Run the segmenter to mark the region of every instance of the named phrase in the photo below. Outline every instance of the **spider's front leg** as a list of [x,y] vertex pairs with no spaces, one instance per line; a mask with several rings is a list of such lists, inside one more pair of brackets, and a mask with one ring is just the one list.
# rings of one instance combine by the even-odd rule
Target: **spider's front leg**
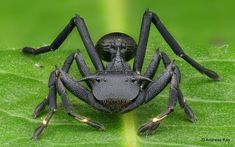
[[[68,100],[67,97],[66,90],[60,78],[60,72],[63,75],[68,72],[74,59],[76,60],[78,67],[79,70],[82,75],[86,76],[90,75],[89,70],[86,64],[79,51],[77,53],[73,53],[69,56],[67,58],[64,63],[62,70],[57,70],[52,72],[50,76],[48,84],[49,88],[49,93],[46,99],[41,102],[35,109],[33,115],[35,117],[37,117],[42,111],[45,107],[47,105],[49,105],[50,109],[50,111],[39,127],[34,131],[32,138],[34,140],[38,138],[38,137],[47,126],[55,111],[56,107],[56,92],[58,92],[62,99],[63,106],[64,106],[68,114],[81,122],[89,125],[95,128],[100,129],[104,129],[103,125],[97,122],[91,120],[85,117],[75,113],[72,109],[71,105]],[[87,84],[91,85],[93,83],[87,83]]]
[[[50,110],[46,117],[42,122],[38,128],[37,127],[33,133],[32,138],[34,140],[36,140],[38,137],[47,126],[54,113],[56,110],[56,99],[57,99],[56,95],[57,91],[56,86],[56,71],[53,71],[50,75],[48,83],[49,90],[49,94],[48,95],[35,109],[33,113],[33,117],[36,118],[42,111],[46,106],[47,105],[49,105]],[[63,68],[64,71],[67,72],[68,72],[71,65],[73,61],[74,55],[74,53],[67,57],[67,58],[65,61]]]
[[[56,95],[56,71],[54,71],[50,74],[48,82],[49,92],[48,96],[36,107],[34,111],[32,117],[33,115],[33,118],[39,117],[37,116],[43,111],[47,104],[48,105],[49,105],[52,110],[56,108],[56,98],[57,100]],[[73,53],[69,55],[66,59],[63,66],[62,70],[67,73],[69,70],[72,63],[74,59],[75,53]]]
[[[160,76],[158,79],[151,83],[146,87],[145,101],[146,103],[150,101],[164,89],[171,80],[172,82],[171,86],[175,84],[173,80],[174,75],[174,71],[175,67],[174,63],[171,63],[166,69]],[[174,108],[177,101],[177,97],[174,92],[170,91],[169,101],[167,107],[165,111],[164,111],[156,117],[155,117],[150,121],[142,125],[138,130],[138,134],[141,135],[150,135],[156,132],[154,131],[159,127],[160,123],[160,121],[164,119],[168,114],[172,112]]]
[[[181,79],[181,73],[178,66],[176,64],[174,72],[172,79],[172,83],[173,83],[171,86],[170,92],[173,91],[172,93],[176,93],[174,94],[177,98],[178,96],[178,101],[181,108],[185,110],[184,111],[188,118],[191,122],[195,122],[196,121],[196,117],[192,110],[189,106],[184,98],[179,86]],[[170,65],[171,62],[169,57],[163,52],[161,52],[162,59],[165,67],[166,69],[168,65]]]
[[[180,74],[179,68],[175,65],[171,69],[172,64],[169,58],[165,53],[161,52],[161,57],[166,68],[166,71],[153,83],[148,84],[146,90],[146,102],[147,102],[153,99],[156,95],[160,93],[169,82],[171,83],[170,87],[169,98],[167,106],[165,111],[162,112],[162,113],[155,117],[150,121],[142,125],[138,130],[138,134],[141,135],[149,135],[155,133],[155,131],[159,126],[161,121],[168,115],[173,111],[177,101],[178,100],[180,105],[184,110],[186,114],[190,121],[194,122],[196,121],[196,117],[193,112],[184,99],[181,91],[179,87],[180,79],[181,75]],[[149,68],[146,73],[148,73],[148,71],[152,71],[155,66],[159,66],[155,63],[155,64],[153,63],[157,61],[155,60],[151,60],[154,61],[150,63],[152,63],[153,67],[149,66]],[[150,76],[152,76],[156,72],[152,72]],[[170,67],[171,70],[169,70]]]
[[101,111],[108,112],[110,113],[111,111],[103,106],[103,105],[98,102],[90,91],[86,88],[82,86],[79,82],[80,81],[76,81],[71,77],[63,71],[59,69],[58,68],[60,75],[60,79],[65,87],[74,95],[78,98],[90,105],[96,109],[100,110]]
[[100,123],[87,118],[87,117],[82,116],[78,114],[73,111],[72,106],[68,100],[66,90],[62,82],[59,77],[57,82],[57,86],[58,92],[61,97],[63,106],[65,107],[66,111],[70,116],[74,117],[74,118],[82,123],[86,124],[97,129],[103,130],[105,129],[104,126]]

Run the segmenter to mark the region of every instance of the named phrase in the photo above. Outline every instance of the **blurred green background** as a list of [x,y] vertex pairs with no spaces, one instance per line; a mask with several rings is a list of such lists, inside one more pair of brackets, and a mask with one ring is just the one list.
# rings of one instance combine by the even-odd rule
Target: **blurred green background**
[[[25,1],[1,0],[0,5],[0,125],[0,146],[40,146],[44,145],[55,146],[129,146],[235,146],[234,108],[235,104],[235,47],[235,32],[234,28],[235,22],[234,1],[230,0],[202,0],[194,1],[180,0],[176,1],[162,0],[88,0],[84,1],[78,0],[60,1],[52,0],[48,1],[44,0],[39,1],[23,0]],[[185,97],[197,116],[198,120],[195,124],[190,123],[186,118],[183,111],[177,106],[175,110],[162,124],[155,135],[140,137],[136,135],[136,131],[140,125],[161,112],[166,105],[169,87],[154,100],[125,115],[111,115],[99,112],[70,95],[70,98],[74,105],[76,112],[103,123],[106,127],[106,131],[100,132],[81,124],[66,114],[59,100],[58,109],[47,128],[38,141],[30,141],[33,130],[40,124],[48,109],[38,118],[34,120],[31,116],[33,109],[46,95],[48,91],[47,84],[48,77],[55,65],[61,66],[66,57],[79,47],[90,66],[94,70],[77,32],[74,30],[58,51],[36,56],[27,56],[20,53],[23,46],[39,47],[50,43],[74,15],[78,14],[84,18],[94,42],[108,32],[120,31],[132,35],[137,42],[143,13],[146,8],[156,12],[169,30],[184,49],[186,53],[202,64],[218,72],[223,80],[216,82],[212,81],[199,73],[181,59],[176,57],[153,26],[152,26],[144,67],[147,66],[155,50],[159,47],[173,58],[180,67],[182,74],[181,88]],[[75,66],[71,70],[71,74],[79,80],[80,76]],[[220,141],[203,141],[203,139],[223,139]],[[227,139],[230,141],[222,141]]]

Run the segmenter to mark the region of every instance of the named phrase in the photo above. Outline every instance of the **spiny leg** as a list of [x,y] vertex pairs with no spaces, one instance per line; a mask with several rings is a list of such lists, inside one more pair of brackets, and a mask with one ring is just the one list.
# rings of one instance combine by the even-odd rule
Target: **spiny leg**
[[32,48],[30,47],[26,47],[21,50],[25,53],[32,54],[34,54],[35,55],[51,51],[58,49],[71,32],[74,28],[75,27],[76,27],[78,31],[86,49],[91,59],[91,60],[95,67],[97,71],[102,71],[104,68],[103,64],[96,50],[89,34],[88,30],[84,21],[81,17],[77,15],[78,16],[73,17],[63,30],[49,46],[41,47],[37,49]]
[[150,28],[151,22],[153,23],[165,40],[171,48],[175,54],[179,56],[195,68],[200,72],[206,75],[214,80],[219,80],[219,78],[218,74],[213,71],[206,68],[201,65],[184,53],[184,52],[180,46],[168,31],[162,23],[156,14],[150,11],[146,10],[143,16],[142,22],[141,29],[138,46],[137,48],[136,55],[134,63],[134,70],[138,72],[141,72],[142,67],[146,50],[147,43],[149,35]]
[[78,114],[73,111],[72,106],[69,102],[67,96],[65,88],[63,84],[59,78],[57,81],[57,88],[58,92],[62,99],[62,103],[66,110],[69,115],[73,117],[77,120],[81,122],[82,123],[86,124],[97,129],[104,130],[104,126],[101,124],[95,121],[91,120],[86,117],[82,116]]
[[[184,109],[185,113],[190,121],[194,122],[196,121],[196,117],[192,110],[186,102],[180,89],[179,86],[181,79],[181,74],[178,66],[176,64],[174,72],[175,75],[173,80],[175,80],[176,85],[174,86],[177,92],[176,95],[178,99],[179,105]],[[170,63],[171,62],[168,56],[163,52],[161,53],[163,62],[165,67],[167,67]]]

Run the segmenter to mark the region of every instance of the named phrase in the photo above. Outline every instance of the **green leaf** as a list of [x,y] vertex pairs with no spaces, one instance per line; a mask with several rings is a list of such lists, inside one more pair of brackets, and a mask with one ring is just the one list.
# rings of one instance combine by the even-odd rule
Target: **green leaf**
[[[113,1],[106,0],[98,1],[78,1],[74,0],[66,1],[43,1],[37,2],[26,0],[24,2],[18,1],[3,1],[0,6],[0,16],[1,20],[0,27],[0,107],[0,146],[85,146],[193,146],[235,146],[235,116],[235,75],[235,43],[233,26],[235,22],[234,17],[233,1],[198,1],[193,3],[185,0],[177,1],[143,1],[125,0]],[[85,19],[92,37],[95,43],[103,35],[112,31],[120,31],[129,34],[138,40],[140,25],[143,12],[146,8],[155,11],[169,30],[184,49],[186,53],[203,65],[219,73],[221,81],[215,82],[202,75],[184,61],[174,54],[153,26],[152,27],[144,65],[145,69],[154,54],[156,48],[161,47],[161,50],[170,55],[171,59],[176,59],[176,64],[180,67],[182,75],[181,89],[188,103],[194,111],[198,119],[197,123],[190,123],[177,103],[176,110],[162,122],[155,135],[139,137],[135,134],[139,126],[160,113],[165,108],[168,97],[169,86],[157,97],[150,102],[129,113],[122,115],[111,115],[97,111],[70,94],[69,97],[76,112],[98,121],[105,125],[106,131],[98,131],[82,124],[67,115],[58,97],[58,108],[49,125],[37,141],[30,140],[33,131],[42,121],[48,111],[48,107],[38,119],[32,119],[31,114],[36,105],[41,102],[48,92],[47,81],[50,73],[56,65],[60,67],[67,56],[79,48],[92,69],[94,69],[76,31],[72,33],[59,50],[38,56],[28,56],[21,53],[21,48],[25,46],[37,47],[50,43],[69,21],[72,16],[77,13]],[[81,77],[74,65],[69,73],[77,79]],[[161,65],[158,74],[164,69]]]

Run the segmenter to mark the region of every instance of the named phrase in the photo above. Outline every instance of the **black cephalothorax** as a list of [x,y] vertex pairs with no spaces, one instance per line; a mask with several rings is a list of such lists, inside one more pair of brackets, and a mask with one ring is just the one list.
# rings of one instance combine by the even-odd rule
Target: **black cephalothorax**
[[[69,115],[81,122],[89,125],[98,129],[104,129],[103,125],[97,122],[91,120],[74,112],[70,103],[67,97],[67,90],[80,99],[96,109],[106,112],[119,112],[123,113],[128,112],[149,101],[155,97],[170,83],[169,99],[165,110],[148,122],[142,125],[138,130],[138,135],[149,135],[154,133],[159,126],[161,121],[174,110],[177,100],[189,119],[193,122],[196,120],[195,115],[184,99],[181,91],[179,85],[181,78],[180,70],[176,64],[170,61],[169,57],[163,52],[157,50],[145,72],[141,72],[144,60],[151,22],[153,23],[175,54],[182,58],[200,72],[215,80],[219,80],[219,76],[215,72],[204,67],[185,54],[177,42],[167,30],[155,13],[147,10],[143,16],[139,40],[137,44],[130,36],[123,33],[116,32],[105,35],[94,45],[91,39],[84,21],[80,16],[76,16],[71,19],[69,23],[64,29],[50,45],[36,49],[29,47],[22,48],[24,53],[36,55],[58,49],[73,29],[77,28],[86,49],[97,72],[92,73],[89,69],[79,50],[75,53],[68,56],[62,68],[57,68],[51,73],[48,84],[49,88],[49,94],[34,110],[33,116],[37,117],[48,104],[50,110],[43,122],[33,133],[32,139],[37,139],[46,126],[53,115],[57,106],[56,98],[57,93],[61,96],[63,105]],[[83,77],[79,80],[74,79],[68,74],[71,64],[75,59],[78,69]],[[161,59],[165,67],[165,71],[156,79],[153,79]],[[134,64],[132,68],[127,62],[134,58]],[[86,82],[87,88],[81,85],[81,82]],[[104,66],[102,60],[107,61],[107,65]]]

